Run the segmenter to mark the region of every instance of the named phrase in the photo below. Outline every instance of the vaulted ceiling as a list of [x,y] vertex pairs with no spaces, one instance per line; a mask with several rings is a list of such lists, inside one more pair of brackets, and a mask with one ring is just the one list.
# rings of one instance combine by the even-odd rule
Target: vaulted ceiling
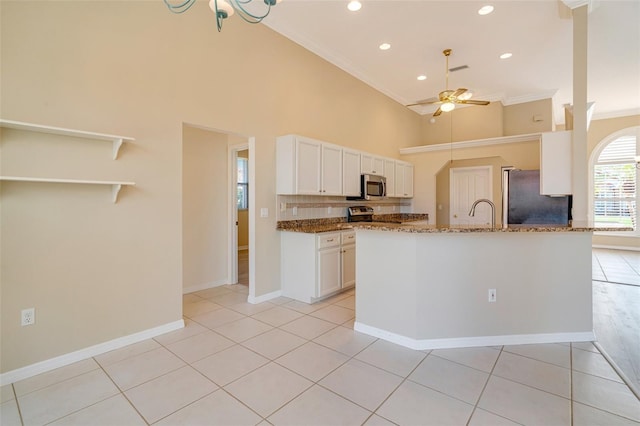
[[[553,99],[556,124],[564,123],[563,105],[572,103],[572,67],[573,43],[571,10],[561,0],[411,0],[361,0],[362,8],[354,13],[347,9],[348,0],[285,0],[275,5],[264,24],[348,72],[403,105],[435,96],[445,88],[445,58],[441,52],[448,48],[453,50],[449,62],[449,68],[469,66],[449,74],[449,89],[463,87],[472,90],[474,99],[501,101],[506,105],[541,99]],[[594,118],[601,118],[640,114],[640,0],[593,0],[588,22],[588,100],[595,102]],[[436,105],[411,108],[419,114],[432,113]],[[477,11],[485,4],[494,5],[494,12],[481,16]],[[390,49],[382,51],[378,47],[383,43],[391,44]],[[513,53],[510,59],[499,59],[500,54]],[[418,81],[418,75],[426,76],[426,80]]]

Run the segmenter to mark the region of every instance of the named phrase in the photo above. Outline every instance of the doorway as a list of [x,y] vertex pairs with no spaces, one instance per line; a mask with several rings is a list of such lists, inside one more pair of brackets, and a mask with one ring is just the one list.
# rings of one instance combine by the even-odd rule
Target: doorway
[[237,255],[237,283],[248,287],[249,283],[249,229],[248,231],[249,219],[248,215],[249,201],[248,185],[249,183],[249,150],[248,149],[236,150],[236,163],[237,171],[234,175],[237,177],[236,182],[236,202],[237,216],[236,227],[237,231],[236,235]]
[[240,143],[229,145],[229,167],[230,175],[229,184],[230,228],[229,237],[229,283],[247,286],[248,293],[251,286],[250,266],[252,263],[251,254],[251,213],[253,208],[252,203],[252,166],[250,160],[250,143]]
[[468,167],[454,168],[450,169],[450,214],[449,223],[452,225],[482,225],[491,224],[492,219],[490,206],[483,202],[477,206],[474,216],[469,216],[469,212],[474,201],[481,199],[487,199],[492,200],[493,196],[492,171],[492,166],[481,166],[477,167]]

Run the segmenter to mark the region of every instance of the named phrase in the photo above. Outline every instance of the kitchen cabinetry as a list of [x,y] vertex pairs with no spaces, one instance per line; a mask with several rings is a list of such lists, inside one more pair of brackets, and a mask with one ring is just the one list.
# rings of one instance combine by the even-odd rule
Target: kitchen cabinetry
[[396,167],[396,160],[392,159],[384,159],[384,168],[385,172],[384,175],[386,179],[386,193],[387,197],[396,197],[395,179]]
[[413,166],[409,163],[403,162],[390,158],[386,158],[297,135],[287,135],[276,138],[276,193],[282,195],[317,195],[357,197],[361,195],[361,174],[370,174],[386,176],[387,197],[411,198],[413,194]]
[[366,153],[361,153],[361,173],[366,174],[384,175],[384,158],[376,156]]
[[346,289],[354,286],[356,277],[355,260],[356,253],[355,250],[355,231],[343,231],[341,234],[341,288]]
[[315,195],[342,195],[342,148],[336,145],[329,144],[308,138],[292,135],[287,135],[277,139],[277,194]]
[[572,131],[562,131],[560,132],[552,132],[542,133],[540,147],[540,193],[543,195],[568,195],[572,193]]
[[406,162],[396,161],[395,168],[395,197],[404,198],[409,198],[413,197],[414,187],[413,183],[414,167],[412,164]]
[[283,295],[306,303],[312,303],[325,297],[351,287],[355,284],[355,231],[338,231],[315,234],[292,232],[281,232],[281,257],[282,289]]
[[361,152],[347,149],[343,149],[342,179],[343,183],[343,195],[356,197],[360,195],[361,190],[360,185],[360,176]]

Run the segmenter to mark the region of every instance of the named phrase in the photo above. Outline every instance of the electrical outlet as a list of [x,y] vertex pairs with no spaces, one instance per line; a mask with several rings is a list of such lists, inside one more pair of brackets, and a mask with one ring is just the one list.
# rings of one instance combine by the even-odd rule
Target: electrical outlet
[[35,308],[30,308],[26,309],[21,310],[21,325],[24,326],[31,325],[35,324]]
[[281,202],[280,205],[280,212],[285,212],[287,208],[287,203],[285,202]]
[[488,302],[496,302],[497,296],[496,289],[489,289],[488,292]]
[[328,207],[327,208],[327,214],[330,214],[328,215],[332,214],[332,207],[330,206]]
[[292,214],[293,216],[297,216],[298,214],[298,207],[296,206],[295,205],[292,209]]

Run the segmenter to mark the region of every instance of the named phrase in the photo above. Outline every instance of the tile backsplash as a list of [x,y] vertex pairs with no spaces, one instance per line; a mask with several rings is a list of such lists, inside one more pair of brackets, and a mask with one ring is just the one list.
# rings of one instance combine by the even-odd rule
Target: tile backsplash
[[347,216],[347,207],[357,205],[365,205],[373,207],[375,214],[410,213],[412,209],[412,199],[390,198],[378,201],[349,201],[342,197],[314,196],[286,195],[277,195],[277,221],[284,221],[290,220],[313,219],[338,218]]

